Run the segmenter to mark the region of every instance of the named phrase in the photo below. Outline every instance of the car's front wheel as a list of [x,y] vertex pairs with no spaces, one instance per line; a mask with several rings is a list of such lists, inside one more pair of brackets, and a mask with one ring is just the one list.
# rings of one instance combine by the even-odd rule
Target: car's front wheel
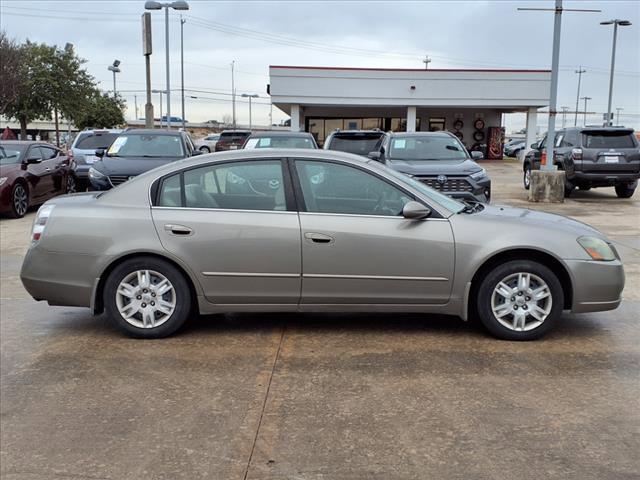
[[563,309],[563,290],[557,276],[547,267],[537,262],[525,260],[513,260],[498,266],[486,275],[479,288],[477,296],[477,311],[481,321],[491,334],[500,339],[513,340],[533,340],[545,334],[560,317]]
[[69,175],[67,176],[66,187],[66,193],[68,194],[72,194],[77,192],[77,186],[75,177],[73,175]]
[[530,164],[526,164],[524,168],[523,179],[524,188],[529,191],[531,184],[531,166]]
[[28,209],[29,203],[29,197],[27,187],[20,182],[16,182],[13,188],[11,196],[11,209],[10,213],[13,218],[22,218],[26,213]]
[[636,187],[631,187],[625,184],[619,184],[621,185],[616,185],[615,188],[616,193],[619,198],[628,198],[632,197],[635,191]]
[[177,331],[188,318],[191,311],[191,293],[187,281],[182,273],[170,263],[161,259],[150,257],[141,257],[128,260],[117,266],[111,273],[106,281],[103,299],[107,315],[118,329],[130,336],[138,338],[160,338],[168,336]]
[[211,152],[210,148],[206,146],[203,146],[199,148],[200,151],[204,153],[209,153]]

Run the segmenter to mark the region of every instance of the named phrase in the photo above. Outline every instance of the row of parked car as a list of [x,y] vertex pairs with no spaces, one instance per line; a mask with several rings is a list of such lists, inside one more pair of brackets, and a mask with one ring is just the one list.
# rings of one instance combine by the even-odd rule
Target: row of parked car
[[[248,130],[231,130],[206,137],[195,144],[186,132],[176,130],[146,129],[123,130],[85,130],[77,135],[68,153],[43,142],[0,142],[0,212],[15,217],[22,217],[31,205],[40,204],[55,195],[87,189],[107,190],[153,168],[178,160],[205,153],[244,149],[281,148],[292,149],[317,149],[318,145],[312,135],[306,132],[252,132]],[[324,141],[324,149],[352,153],[381,163],[451,197],[473,202],[488,202],[491,197],[491,180],[484,169],[475,162],[483,157],[480,152],[469,152],[454,134],[447,132],[385,132],[378,130],[333,131]],[[568,128],[558,132],[555,153],[555,162],[566,174],[566,197],[577,187],[584,191],[594,187],[614,186],[618,197],[627,198],[633,196],[640,174],[640,150],[632,129],[618,128]],[[540,168],[546,137],[532,145],[523,162],[523,179],[525,190],[530,188],[531,170]],[[515,143],[509,147],[522,148]]]

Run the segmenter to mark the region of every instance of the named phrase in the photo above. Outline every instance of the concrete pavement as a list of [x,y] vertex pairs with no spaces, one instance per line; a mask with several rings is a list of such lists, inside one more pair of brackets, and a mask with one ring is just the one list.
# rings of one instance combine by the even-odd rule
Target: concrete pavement
[[17,277],[32,218],[0,221],[0,474],[3,479],[414,479],[434,478],[477,479],[640,479],[640,268],[640,196],[619,201],[611,189],[580,192],[564,204],[527,204],[517,163],[486,164],[494,182],[494,202],[559,212],[594,225],[614,239],[626,263],[627,285],[622,306],[617,311],[584,315],[565,315],[559,327],[539,342],[513,343],[494,340],[475,324],[448,317],[413,315],[244,315],[214,316],[193,320],[179,336],[157,341],[135,341],[119,335],[105,320],[82,309],[49,307],[28,298]]

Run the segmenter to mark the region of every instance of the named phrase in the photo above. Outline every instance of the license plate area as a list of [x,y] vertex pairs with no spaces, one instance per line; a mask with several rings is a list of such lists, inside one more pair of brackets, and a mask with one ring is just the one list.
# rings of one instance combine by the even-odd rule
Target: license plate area
[[619,157],[617,156],[610,156],[606,155],[608,156],[604,156],[604,163],[610,164],[613,163],[619,163]]

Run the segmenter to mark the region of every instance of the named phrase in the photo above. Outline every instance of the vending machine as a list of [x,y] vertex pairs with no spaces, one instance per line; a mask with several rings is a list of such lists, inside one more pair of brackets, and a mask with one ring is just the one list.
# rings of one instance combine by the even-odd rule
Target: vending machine
[[488,134],[486,159],[503,159],[503,151],[504,137],[505,131],[504,127],[488,127]]

